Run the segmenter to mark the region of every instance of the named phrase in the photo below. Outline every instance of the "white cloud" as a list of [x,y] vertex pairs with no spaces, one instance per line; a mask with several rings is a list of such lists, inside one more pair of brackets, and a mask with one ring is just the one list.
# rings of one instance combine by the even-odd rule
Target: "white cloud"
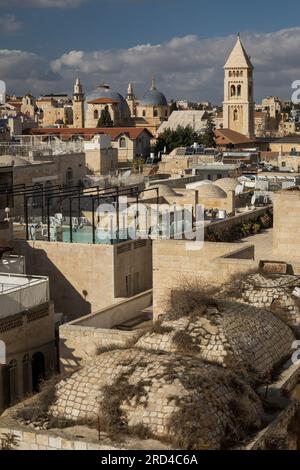
[[[140,44],[128,49],[110,50],[101,50],[89,52],[81,51],[69,51],[51,63],[52,75],[49,70],[50,66],[44,59],[30,56],[25,63],[33,62],[33,66],[28,68],[30,77],[31,71],[37,69],[39,77],[27,78],[21,67],[17,67],[17,58],[14,69],[18,75],[13,79],[16,87],[24,88],[23,80],[17,77],[22,73],[28,89],[34,88],[43,91],[45,84],[54,91],[71,91],[75,77],[79,75],[87,92],[92,91],[100,81],[107,81],[116,89],[125,94],[129,80],[133,82],[138,96],[144,93],[149,86],[152,75],[156,76],[159,89],[165,93],[168,98],[207,99],[220,103],[223,98],[223,66],[236,40],[235,36],[231,36],[202,39],[195,35],[189,35],[184,37],[176,37],[161,44]],[[293,28],[270,33],[242,33],[242,40],[253,61],[255,68],[255,89],[257,101],[266,95],[278,95],[284,98],[291,98],[291,83],[300,78],[300,28]],[[2,71],[0,52],[0,80]],[[7,88],[11,88],[9,81]]]
[[0,7],[27,7],[48,8],[74,8],[90,0],[0,0]]
[[50,67],[48,62],[43,58],[33,53],[17,50],[5,50],[0,50],[0,80],[6,81],[7,88],[9,92],[24,93],[30,91],[37,93],[37,94],[49,86],[49,88],[55,87],[55,83],[63,81],[62,77],[54,72]]
[[3,34],[10,34],[14,33],[19,30],[22,26],[22,23],[19,21],[17,19],[14,15],[8,14],[4,14],[6,15],[0,16],[0,33]]

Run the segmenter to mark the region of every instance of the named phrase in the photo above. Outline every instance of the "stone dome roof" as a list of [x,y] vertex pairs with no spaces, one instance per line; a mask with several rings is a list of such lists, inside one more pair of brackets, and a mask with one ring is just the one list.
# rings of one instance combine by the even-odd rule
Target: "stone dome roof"
[[189,189],[196,190],[202,186],[205,185],[209,184],[210,185],[212,184],[211,180],[200,180],[202,181],[198,181],[191,183],[190,183],[186,185],[186,189]]
[[198,194],[201,199],[201,197],[208,198],[219,198],[223,199],[227,198],[227,196],[226,192],[214,184],[204,184],[206,185],[201,185],[199,189],[198,190]]
[[158,196],[157,195],[156,188],[160,189],[159,190],[159,197],[163,197],[167,200],[174,197],[179,197],[183,196],[175,192],[172,188],[167,185],[163,184],[157,184],[146,189],[150,190],[146,192],[144,192],[144,194],[143,199],[148,200],[146,199],[151,199]]
[[25,159],[17,156],[7,155],[1,155],[0,158],[0,166],[23,166],[30,165],[31,163]]
[[[103,430],[109,429],[111,433],[134,432],[139,428],[155,437],[169,441],[171,445],[194,450],[203,448],[218,449],[224,445],[224,439],[231,438],[235,442],[247,425],[254,428],[261,425],[262,407],[259,398],[247,384],[229,371],[217,366],[202,362],[192,357],[185,357],[173,354],[164,354],[134,349],[108,351],[103,353],[70,377],[63,380],[56,386],[55,401],[49,410],[54,418],[61,418],[77,422],[87,421],[96,422],[99,416]],[[243,408],[244,421],[235,415],[240,403]]]
[[96,90],[90,94],[87,98],[87,102],[100,98],[107,98],[113,101],[114,101],[118,102],[120,110],[124,118],[130,116],[130,110],[126,100],[125,99],[120,93],[115,91],[108,85],[103,84],[103,85],[98,86]]
[[222,178],[214,182],[214,184],[226,192],[233,191],[235,191],[239,183],[235,179],[231,178]]
[[198,357],[236,370],[242,369],[249,372],[254,377],[264,378],[268,376],[275,366],[291,355],[291,346],[294,340],[294,336],[290,328],[269,311],[255,308],[251,306],[235,302],[222,302],[221,307],[207,308],[206,313],[200,306],[199,310],[195,309],[191,314],[180,317],[172,317],[172,314],[165,315],[160,325],[160,332],[164,332],[163,336],[155,330],[147,333],[138,340],[136,346],[140,348],[182,353],[180,342],[184,339],[186,343],[190,343],[188,347],[189,352]]
[[166,98],[164,94],[157,90],[154,79],[153,78],[152,83],[150,90],[146,92],[142,99],[140,100],[139,105],[146,106],[168,106],[168,103]]

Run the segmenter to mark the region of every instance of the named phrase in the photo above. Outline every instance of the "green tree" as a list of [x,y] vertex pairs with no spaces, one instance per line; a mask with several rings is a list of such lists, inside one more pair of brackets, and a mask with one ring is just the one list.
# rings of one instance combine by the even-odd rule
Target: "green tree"
[[213,119],[214,118],[210,115],[207,120],[207,122],[204,134],[203,135],[203,145],[207,148],[215,148],[216,146],[215,133],[215,125]]
[[176,148],[181,147],[186,147],[191,145],[196,142],[201,145],[202,139],[201,135],[197,132],[190,126],[182,127],[184,126],[178,126],[176,130],[172,130],[168,128],[162,133],[161,133],[157,139],[156,148],[156,152],[163,151],[165,147],[168,153]]
[[108,106],[106,105],[104,109],[101,111],[101,115],[98,122],[97,126],[98,128],[107,127],[113,127],[113,122],[111,118]]

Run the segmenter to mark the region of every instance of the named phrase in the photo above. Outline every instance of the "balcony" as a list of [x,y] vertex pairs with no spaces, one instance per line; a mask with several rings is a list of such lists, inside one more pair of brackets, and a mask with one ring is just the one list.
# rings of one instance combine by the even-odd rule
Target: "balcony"
[[0,320],[9,316],[15,315],[24,311],[29,310],[38,306],[46,303],[50,301],[49,290],[49,280],[45,277],[17,275],[13,275],[2,273],[0,273]]

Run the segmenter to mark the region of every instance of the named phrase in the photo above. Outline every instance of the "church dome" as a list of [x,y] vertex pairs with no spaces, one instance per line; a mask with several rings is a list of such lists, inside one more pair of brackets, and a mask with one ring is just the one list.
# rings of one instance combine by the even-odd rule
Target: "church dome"
[[139,104],[143,106],[167,106],[168,104],[167,100],[164,94],[157,90],[156,87],[155,82],[156,81],[152,80],[152,85],[150,90],[146,92]]
[[96,90],[90,94],[87,98],[87,102],[88,102],[99,99],[106,99],[117,102],[119,106],[119,108],[123,118],[130,117],[130,110],[128,105],[124,97],[118,92],[111,89],[109,85],[103,84],[99,85]]

